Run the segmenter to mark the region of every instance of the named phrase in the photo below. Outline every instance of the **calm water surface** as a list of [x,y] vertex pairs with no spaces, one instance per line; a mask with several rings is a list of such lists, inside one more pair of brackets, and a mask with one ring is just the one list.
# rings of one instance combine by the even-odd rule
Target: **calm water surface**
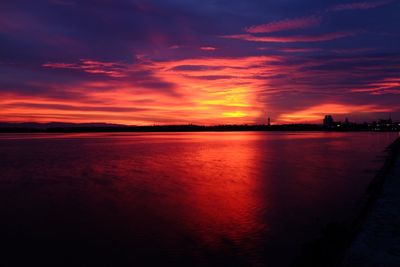
[[34,134],[0,135],[0,230],[3,256],[0,260],[9,263],[32,262],[58,265],[65,263],[70,266],[90,265],[103,266],[127,265],[132,266],[288,266],[299,254],[303,244],[319,236],[321,229],[330,222],[344,221],[357,211],[360,198],[368,183],[382,164],[383,150],[399,135],[395,133],[286,133],[245,132],[219,133],[111,133],[77,134]]

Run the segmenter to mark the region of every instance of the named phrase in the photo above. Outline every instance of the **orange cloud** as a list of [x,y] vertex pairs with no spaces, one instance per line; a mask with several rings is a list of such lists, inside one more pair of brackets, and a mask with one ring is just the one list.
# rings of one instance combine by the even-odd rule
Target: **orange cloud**
[[[303,107],[301,100],[294,102],[293,96],[308,97],[307,102],[320,103],[321,94],[339,96],[344,93],[363,93],[370,98],[369,94],[398,93],[399,78],[366,79],[363,72],[350,72],[344,68],[336,69],[337,65],[348,64],[349,59],[345,57],[320,60],[310,60],[289,62],[296,57],[270,55],[244,57],[212,57],[190,58],[175,60],[152,60],[147,57],[138,58],[135,63],[104,62],[86,59],[76,63],[46,63],[44,67],[52,75],[60,73],[69,77],[71,73],[62,69],[78,71],[90,74],[69,83],[51,82],[25,82],[24,85],[45,90],[40,94],[24,94],[0,92],[0,116],[6,120],[21,121],[32,121],[103,122],[146,125],[153,124],[183,124],[187,123],[206,124],[232,123],[236,124],[261,122],[266,110],[281,123],[306,122],[319,122],[324,114],[341,114],[390,112],[390,108],[383,108],[377,105],[352,105],[333,103],[316,105],[300,110],[292,104],[300,103]],[[355,65],[358,71],[361,66],[371,66],[363,62],[376,61],[376,57],[371,58],[360,58],[361,62]],[[349,78],[362,79],[362,83],[354,85],[345,83]],[[371,103],[368,98],[359,103]],[[335,68],[325,68],[325,64],[329,64]]]
[[[167,61],[152,61],[148,59],[142,59],[140,63],[130,64],[125,64],[87,60],[75,64],[69,63],[46,63],[44,68],[69,69],[94,74],[100,74],[114,78],[96,81],[83,81],[70,85],[54,85],[55,90],[62,89],[63,93],[78,96],[70,99],[55,99],[50,96],[34,96],[24,97],[16,94],[12,95],[1,95],[0,105],[1,105],[0,115],[18,121],[47,121],[60,120],[68,122],[93,122],[100,121],[129,124],[168,124],[175,123],[179,124],[190,123],[206,124],[225,123],[252,123],[262,112],[264,104],[257,99],[258,92],[265,86],[266,81],[260,78],[264,73],[273,72],[276,68],[271,64],[280,61],[279,57],[256,56],[236,58],[202,58]],[[138,71],[142,73],[151,73],[151,82],[161,81],[167,84],[171,84],[176,92],[172,94],[162,87],[148,88],[148,82],[144,83],[133,76]],[[42,86],[52,86],[50,83]],[[115,77],[115,73],[122,74]]]
[[190,104],[192,112],[191,116],[197,118],[201,117],[206,118],[215,118],[212,120],[224,123],[252,123],[259,115],[263,108],[263,103],[258,102],[257,95],[260,89],[264,87],[266,80],[260,79],[260,75],[276,70],[270,63],[279,61],[279,57],[258,56],[253,57],[231,58],[212,58],[186,59],[173,61],[153,62],[150,67],[157,78],[180,85],[180,92],[187,98],[185,98]]

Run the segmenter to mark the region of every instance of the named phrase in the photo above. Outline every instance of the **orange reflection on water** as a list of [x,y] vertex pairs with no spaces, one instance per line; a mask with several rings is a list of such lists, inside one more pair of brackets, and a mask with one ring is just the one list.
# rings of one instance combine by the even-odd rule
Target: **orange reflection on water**
[[225,246],[229,249],[240,246],[243,254],[252,254],[257,248],[257,237],[267,230],[267,222],[261,220],[261,214],[268,205],[262,201],[266,190],[261,186],[259,167],[260,150],[256,147],[255,143],[260,136],[251,134],[224,134],[217,138],[213,135],[209,135],[206,141],[203,133],[202,142],[209,145],[201,147],[195,151],[191,151],[191,158],[187,160],[188,168],[193,179],[188,186],[188,193],[183,201],[187,203],[185,212],[187,219],[185,223],[192,233],[196,233],[198,239],[211,249],[219,250]]

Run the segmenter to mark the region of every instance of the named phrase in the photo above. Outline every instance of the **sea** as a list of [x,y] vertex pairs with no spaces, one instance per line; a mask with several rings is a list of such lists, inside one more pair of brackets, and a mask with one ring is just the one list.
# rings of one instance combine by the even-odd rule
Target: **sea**
[[385,159],[385,150],[400,134],[394,133],[356,132],[185,132],[153,133],[73,133],[0,134],[0,266],[32,265],[73,266],[291,266],[313,240],[320,238],[328,225],[338,223],[349,223],[359,211],[366,188],[382,166]]

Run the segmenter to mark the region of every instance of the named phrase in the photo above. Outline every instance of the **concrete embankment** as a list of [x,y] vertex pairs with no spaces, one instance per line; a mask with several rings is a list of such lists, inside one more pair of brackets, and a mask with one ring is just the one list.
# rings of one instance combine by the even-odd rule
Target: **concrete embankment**
[[387,157],[383,166],[369,185],[360,203],[361,210],[347,221],[332,222],[323,229],[321,237],[304,245],[301,255],[293,262],[292,267],[301,267],[305,266],[310,267],[373,267],[385,267],[400,266],[400,137],[395,142],[390,145],[387,150]]
[[376,195],[372,199],[373,201],[363,219],[353,241],[345,255],[342,267],[389,267],[400,266],[400,137],[389,148],[389,152],[388,159],[379,178],[371,184],[370,188],[372,195]]

